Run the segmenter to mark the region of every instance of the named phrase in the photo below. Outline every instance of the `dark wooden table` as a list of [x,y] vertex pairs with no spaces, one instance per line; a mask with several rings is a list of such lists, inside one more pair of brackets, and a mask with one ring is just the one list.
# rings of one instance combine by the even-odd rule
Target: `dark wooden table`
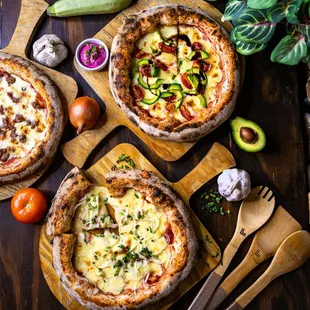
[[[231,138],[229,126],[227,122],[213,133],[204,138],[183,158],[175,163],[166,163],[158,157],[132,133],[124,128],[116,130],[100,144],[88,162],[88,166],[100,158],[116,145],[123,142],[135,144],[145,156],[171,181],[178,180],[195,166],[206,153],[213,142],[218,141],[230,149],[235,156],[238,166],[248,171],[251,175],[254,185],[264,184],[270,187],[276,193],[277,203],[283,205],[302,225],[304,229],[309,229],[309,222],[305,168],[308,146],[302,123],[303,117],[301,113],[304,94],[305,77],[303,67],[289,67],[273,63],[269,60],[270,48],[263,52],[247,58],[247,70],[242,92],[234,114],[254,120],[262,126],[267,134],[268,144],[264,151],[258,154],[245,153],[236,147]],[[8,200],[0,203],[0,309],[7,310],[21,309],[56,310],[62,308],[47,286],[41,272],[38,251],[38,242],[41,225],[25,225],[13,220]],[[87,95],[99,100],[104,111],[104,105],[73,67],[72,61],[75,48],[80,41],[91,36],[101,29],[114,15],[102,15],[61,19],[45,17],[34,39],[46,33],[54,33],[64,40],[70,50],[69,58],[56,69],[74,77],[79,85],[79,95]],[[272,283],[249,305],[247,309],[274,310],[310,310],[310,260],[297,271],[283,276]],[[213,184],[213,180],[191,198],[191,206],[223,249],[232,236],[235,227],[238,204],[234,205],[233,214],[224,216],[210,214],[199,206],[199,194]],[[58,150],[56,159],[50,168],[34,186],[45,192],[50,202],[53,197],[62,179],[72,167]],[[1,21],[0,44],[1,48],[7,45],[14,30],[20,7],[20,0],[3,0],[0,4],[0,17]],[[267,261],[248,276],[221,307],[222,309],[254,282],[267,267],[270,261]],[[199,284],[174,305],[172,309],[187,309],[202,283]],[[250,243],[249,238],[237,254],[230,269],[231,270],[241,261]],[[72,139],[74,135],[74,129],[68,124],[65,131],[63,142]],[[227,1],[220,0],[212,3],[222,11]],[[271,45],[277,43],[276,38]]]

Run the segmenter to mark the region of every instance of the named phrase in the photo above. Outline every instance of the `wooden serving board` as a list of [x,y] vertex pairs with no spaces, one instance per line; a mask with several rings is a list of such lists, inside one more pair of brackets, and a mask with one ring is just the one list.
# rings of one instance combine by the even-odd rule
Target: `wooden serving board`
[[[110,91],[108,75],[108,65],[103,71],[97,72],[90,72],[83,70],[75,61],[75,66],[78,71],[104,102],[106,106],[106,111],[104,116],[100,119],[96,128],[85,132],[62,146],[63,153],[67,160],[72,164],[79,167],[83,167],[87,159],[96,146],[113,130],[119,126],[126,126],[132,131],[162,158],[167,161],[176,161],[186,153],[196,142],[190,142],[184,143],[167,141],[158,139],[144,133],[128,119],[123,111],[116,104]],[[145,9],[159,5],[166,4],[182,4],[201,9],[223,26],[230,32],[233,26],[229,23],[222,23],[221,18],[222,14],[215,8],[203,0],[169,0],[165,1],[155,0],[139,0],[122,12],[109,23],[100,31],[94,37],[101,40],[106,43],[109,49],[111,48],[111,43],[119,28],[128,16]],[[244,76],[245,66],[244,58],[240,57],[240,64],[241,76]]]
[[[43,13],[47,10],[48,4],[42,0],[22,0],[20,13],[16,28],[8,46],[0,51],[20,56],[27,59],[27,55],[26,54],[30,43],[37,27],[43,17]],[[61,94],[63,105],[66,111],[69,103],[71,103],[76,97],[78,90],[75,80],[66,75],[49,68],[36,63],[33,63],[43,70],[55,83],[59,89]],[[13,184],[8,184],[0,186],[0,201],[12,197],[17,190],[30,186],[39,179],[47,168],[46,167],[37,172],[32,176],[20,182],[17,182]]]
[[[135,163],[138,169],[147,170],[154,172],[161,178],[169,183],[174,190],[179,194],[188,206],[191,195],[204,184],[225,169],[235,166],[235,161],[231,153],[224,147],[218,143],[215,143],[207,154],[195,168],[179,181],[175,183],[168,182],[160,173],[132,144],[120,144],[113,149],[89,169],[86,172],[87,177],[94,183],[99,185],[104,182],[104,177],[116,163],[117,160],[121,154],[129,155]],[[153,309],[166,309],[170,306],[213,269],[218,265],[221,257],[219,248],[215,241],[199,220],[193,211],[189,208],[190,213],[197,236],[200,243],[202,252],[197,261],[194,268],[189,277],[182,281],[176,290],[155,305]],[[42,226],[39,244],[39,253],[41,265],[45,280],[53,293],[63,306],[70,310],[85,309],[65,291],[52,265],[52,247],[51,238],[46,235],[46,225]],[[211,241],[206,241],[206,234]]]

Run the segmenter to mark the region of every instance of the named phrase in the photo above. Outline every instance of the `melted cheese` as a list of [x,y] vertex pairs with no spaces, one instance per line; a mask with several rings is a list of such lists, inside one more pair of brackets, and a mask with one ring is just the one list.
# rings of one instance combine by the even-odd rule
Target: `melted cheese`
[[[4,109],[4,113],[0,113],[0,128],[5,131],[5,136],[0,137],[0,149],[4,148],[9,150],[10,158],[21,158],[30,153],[32,149],[46,137],[48,129],[43,122],[47,117],[47,113],[46,109],[36,109],[31,105],[36,99],[37,94],[31,84],[23,80],[19,77],[15,75],[11,75],[16,81],[10,85],[7,81],[5,76],[0,78],[0,109]],[[11,129],[5,129],[5,123],[7,119],[16,128],[16,138],[11,137]],[[16,122],[14,121],[17,115],[22,115],[24,119],[20,122]],[[13,98],[19,99],[17,103],[12,100],[8,94],[12,94]],[[27,121],[35,124],[34,129],[28,124]],[[25,134],[26,139],[21,141],[18,139]]]
[[[204,49],[209,55],[207,62],[211,65],[211,69],[207,72],[208,82],[204,95],[208,102],[213,102],[215,95],[215,90],[217,85],[222,79],[222,73],[220,67],[220,61],[219,57],[213,48],[209,40],[204,40],[203,35],[197,28],[184,26],[179,26],[179,33],[180,35],[184,34],[188,36],[191,43],[198,42],[202,45]],[[180,75],[190,68],[191,68],[193,61],[189,61],[188,58],[189,55],[192,51],[191,47],[188,47],[184,41],[179,40],[178,44],[179,60],[181,60]]]
[[[154,45],[163,41],[161,37],[175,39],[180,35],[187,35],[191,43],[198,42],[202,44],[203,48],[209,55],[207,61],[211,66],[210,70],[206,73],[208,82],[203,95],[208,103],[212,104],[216,103],[215,97],[216,93],[216,86],[222,81],[222,73],[220,67],[220,59],[216,52],[214,51],[210,41],[204,39],[202,33],[194,27],[183,26],[181,25],[177,28],[176,26],[162,27],[160,30],[145,36],[138,41],[138,47],[149,53],[145,58],[151,58],[154,51]],[[178,54],[161,53],[155,57],[166,64],[169,68],[169,73],[160,69],[157,78],[149,78],[148,82],[151,84],[159,78],[165,80],[159,89],[162,92],[166,91],[163,87],[164,84],[178,83],[182,86],[183,90],[187,90],[181,80],[181,75],[193,67],[194,61],[189,60],[189,56],[192,51],[191,46],[187,46],[185,41],[179,39],[176,43],[178,47]],[[161,98],[154,104],[148,105],[140,101],[135,103],[147,111],[153,117],[164,119],[169,117],[174,118],[182,123],[186,121],[179,109],[172,110],[166,108],[169,103]],[[201,110],[206,108],[201,106],[198,98],[193,96],[187,96],[184,94],[183,104],[192,116],[196,114]],[[155,91],[144,90],[145,98],[148,99],[154,97]],[[135,72],[132,82],[134,84],[139,85],[138,80],[139,73]],[[137,60],[133,58],[133,66],[135,68]]]
[[90,230],[109,227],[113,228],[117,226],[109,215],[106,205],[107,204],[109,195],[107,189],[103,187],[99,187],[95,186],[79,203],[76,210],[75,215],[73,226],[73,232],[76,233],[82,232],[84,230]]
[[[165,235],[167,229],[168,221],[167,215],[153,204],[144,199],[141,194],[133,189],[129,189],[123,197],[117,198],[107,195],[107,189],[102,187],[95,187],[86,197],[86,201],[89,197],[92,199],[98,196],[108,197],[107,203],[114,208],[115,216],[119,231],[119,236],[108,230],[101,234],[91,234],[87,232],[79,231],[78,238],[75,249],[73,259],[73,263],[75,268],[80,274],[88,279],[90,283],[97,285],[99,289],[106,293],[119,294],[128,289],[135,291],[142,286],[147,286],[147,279],[151,276],[162,275],[163,271],[169,264],[170,252]],[[86,202],[82,202],[78,209],[75,219],[79,222],[86,204]],[[98,201],[94,200],[94,204],[98,205]],[[84,216],[89,220],[88,214]]]

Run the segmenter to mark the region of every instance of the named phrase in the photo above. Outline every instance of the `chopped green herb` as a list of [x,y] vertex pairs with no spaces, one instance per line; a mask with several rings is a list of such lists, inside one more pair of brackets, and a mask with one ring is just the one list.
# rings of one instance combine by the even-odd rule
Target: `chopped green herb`
[[205,235],[205,240],[210,243],[212,243],[212,242],[208,235]]
[[141,254],[142,255],[147,258],[153,257],[152,256],[152,252],[146,247],[144,247],[143,249],[142,247]]
[[135,196],[138,200],[140,198],[138,194],[135,193]]
[[221,215],[225,215],[225,212],[221,204],[223,197],[216,191],[212,189],[210,189],[209,193],[204,192],[200,197],[200,203],[202,207],[202,209],[206,209],[211,213],[217,213]]
[[123,169],[126,168],[124,169],[134,168],[136,167],[134,162],[133,161],[130,157],[131,156],[125,155],[127,154],[122,154],[117,161],[117,164],[119,164],[123,162],[124,162],[128,163],[124,166],[123,164],[119,165],[120,170],[121,169]]

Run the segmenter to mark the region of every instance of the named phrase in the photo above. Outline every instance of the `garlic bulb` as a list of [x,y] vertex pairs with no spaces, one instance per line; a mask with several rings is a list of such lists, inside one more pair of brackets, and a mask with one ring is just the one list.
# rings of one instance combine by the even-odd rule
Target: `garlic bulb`
[[249,174],[245,171],[240,169],[235,168],[231,169],[224,170],[217,180],[219,193],[229,201],[239,201],[247,197],[251,190],[251,182]]
[[43,36],[33,44],[33,54],[35,59],[40,63],[46,66],[50,67],[54,67],[56,66],[67,57],[68,52],[66,47],[61,39],[57,36],[53,34],[48,34]]

